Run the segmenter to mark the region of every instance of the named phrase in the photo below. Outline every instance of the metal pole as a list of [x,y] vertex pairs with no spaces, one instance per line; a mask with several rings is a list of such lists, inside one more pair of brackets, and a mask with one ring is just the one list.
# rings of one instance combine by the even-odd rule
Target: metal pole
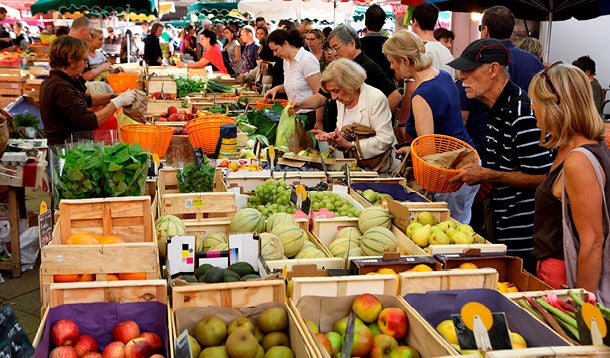
[[545,43],[546,43],[545,53],[544,60],[546,62],[550,62],[549,59],[550,54],[551,38],[553,19],[553,12],[549,12],[548,22],[549,20],[548,28],[547,30]]
[[[130,63],[131,44],[130,40],[131,40],[128,36],[127,38],[127,44],[126,48],[127,54],[127,63]],[[126,9],[127,10],[126,17],[127,23],[126,27],[128,31],[129,29],[129,14],[130,6],[128,3]]]

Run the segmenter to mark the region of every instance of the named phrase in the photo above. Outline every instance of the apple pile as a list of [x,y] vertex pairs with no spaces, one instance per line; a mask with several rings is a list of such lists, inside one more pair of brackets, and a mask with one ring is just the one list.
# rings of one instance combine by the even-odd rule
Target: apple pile
[[288,332],[288,315],[284,307],[272,307],[263,311],[259,316],[256,322],[247,317],[241,316],[234,319],[227,325],[224,320],[216,316],[207,317],[198,321],[189,336],[189,341],[192,357],[219,357],[242,358],[294,358],[295,355],[291,348]]
[[[356,315],[354,330],[354,335],[351,352],[351,357],[388,358],[410,358],[420,357],[419,352],[404,342],[408,331],[408,317],[403,309],[395,307],[384,308],[382,302],[375,296],[371,294],[362,294],[353,300],[352,309]],[[314,334],[319,343],[323,346],[331,357],[341,357],[341,348],[343,343],[349,317],[347,316],[334,323],[334,330],[322,334],[315,323],[309,320],[306,321],[308,327]]]
[[193,109],[189,112],[183,109],[178,109],[174,106],[169,106],[166,112],[161,113],[155,122],[185,122],[192,119],[196,117],[197,109],[194,107],[191,108]]
[[433,214],[427,211],[423,211],[417,214],[416,220],[412,220],[406,229],[406,235],[418,246],[425,249],[432,245],[465,244],[471,244],[475,243],[475,233],[472,227],[467,224],[459,224],[450,219],[439,222]]
[[79,327],[75,322],[69,319],[61,319],[53,324],[50,334],[51,340],[55,347],[49,354],[49,358],[164,358],[160,353],[163,346],[162,340],[156,333],[150,332],[140,332],[140,328],[136,322],[130,320],[117,323],[113,328],[111,334],[114,341],[108,345],[100,352],[98,343],[93,336],[85,334],[81,334]]

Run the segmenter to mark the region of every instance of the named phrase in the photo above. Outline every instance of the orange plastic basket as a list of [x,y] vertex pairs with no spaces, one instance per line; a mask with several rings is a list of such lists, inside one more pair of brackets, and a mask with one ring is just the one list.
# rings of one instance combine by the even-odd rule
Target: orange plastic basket
[[288,103],[288,100],[284,99],[277,99],[270,101],[262,100],[258,100],[256,103],[257,109],[260,110],[266,108],[272,108],[275,102],[279,102],[284,108]]
[[138,74],[128,73],[118,73],[114,74],[109,74],[106,76],[106,80],[111,87],[115,93],[124,92],[130,89],[135,89],[137,84]]
[[225,124],[234,124],[236,123],[235,119],[224,115],[215,114],[203,117],[199,117],[191,120],[185,125],[190,142],[193,148],[202,148],[205,154],[209,155],[213,155],[215,152],[218,140],[220,136],[220,127]]
[[120,127],[121,138],[123,142],[130,144],[138,143],[144,151],[148,151],[152,153],[156,153],[159,157],[164,157],[168,148],[174,131],[172,127],[144,124],[128,124]]
[[450,183],[451,179],[460,172],[460,170],[443,168],[431,164],[423,160],[422,157],[427,155],[447,152],[464,148],[472,150],[475,154],[473,163],[477,163],[479,159],[478,154],[474,148],[468,144],[456,138],[450,136],[434,134],[429,134],[417,137],[411,144],[411,150],[413,167],[415,180],[425,189],[434,192],[441,193],[454,192],[460,189],[463,183]]

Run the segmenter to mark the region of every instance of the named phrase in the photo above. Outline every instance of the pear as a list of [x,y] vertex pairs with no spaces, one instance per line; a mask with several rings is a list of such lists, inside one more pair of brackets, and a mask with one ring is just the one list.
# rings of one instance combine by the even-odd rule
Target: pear
[[450,228],[456,229],[457,225],[453,220],[448,220],[445,220],[437,224],[437,227],[440,227],[445,232]]
[[379,194],[371,189],[367,189],[362,192],[362,196],[366,198],[369,202],[374,203],[378,201],[379,199]]
[[413,232],[412,239],[417,246],[421,247],[425,247],[429,245],[429,240],[432,233],[432,230],[430,225],[426,225],[417,229]]
[[429,212],[427,211],[421,211],[417,216],[417,221],[424,225],[435,225],[437,224],[437,220],[435,216]]
[[451,241],[448,235],[441,231],[433,231],[431,235],[430,234],[429,243],[431,245],[447,245],[451,243]]
[[460,231],[456,231],[453,235],[450,241],[454,244],[473,244],[474,242],[474,237],[470,234]]
[[413,221],[407,226],[406,231],[406,236],[412,239],[413,233],[416,229],[423,227],[424,226],[420,223],[416,221]]
[[475,234],[474,230],[470,225],[466,224],[461,224],[456,227],[456,230],[466,233],[471,235],[471,236]]

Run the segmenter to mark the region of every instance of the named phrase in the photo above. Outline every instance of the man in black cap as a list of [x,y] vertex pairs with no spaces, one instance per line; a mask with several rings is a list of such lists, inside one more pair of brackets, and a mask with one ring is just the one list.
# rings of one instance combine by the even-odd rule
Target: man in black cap
[[484,167],[475,164],[467,166],[455,177],[454,181],[462,181],[470,185],[487,182],[492,184],[490,195],[494,227],[492,241],[507,245],[508,254],[521,257],[524,261],[524,268],[530,272],[535,273],[535,261],[531,255],[533,247],[532,238],[534,215],[534,196],[536,187],[540,184],[551,167],[552,161],[551,151],[538,145],[541,134],[530,106],[530,101],[526,93],[509,79],[507,68],[510,62],[509,49],[497,39],[485,38],[472,42],[459,57],[448,64],[459,71],[458,77],[461,81],[468,98],[480,100],[488,107],[486,145],[487,162]]

